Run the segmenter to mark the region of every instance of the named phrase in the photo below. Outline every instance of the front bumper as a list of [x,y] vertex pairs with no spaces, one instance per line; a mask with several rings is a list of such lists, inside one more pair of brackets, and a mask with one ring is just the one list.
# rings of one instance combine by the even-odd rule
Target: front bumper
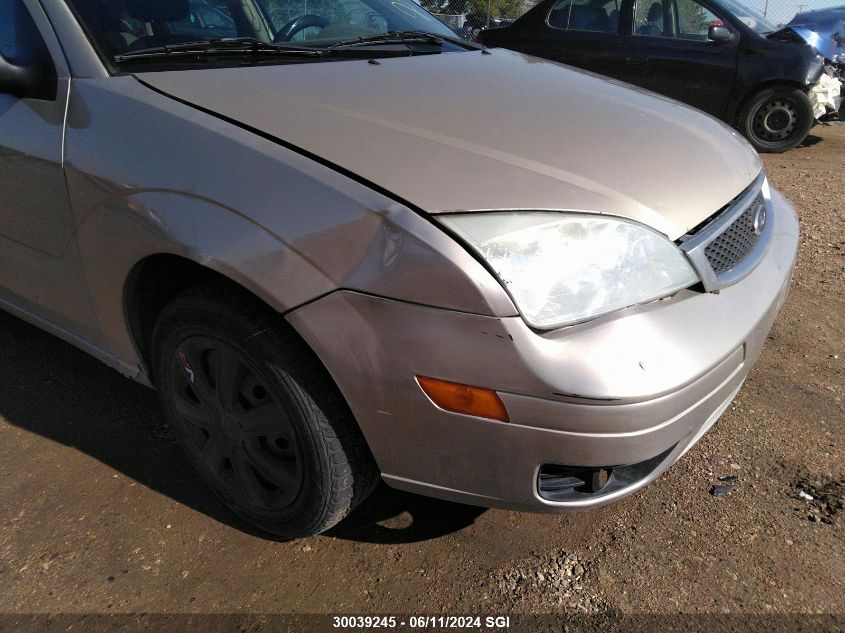
[[[651,481],[684,454],[720,416],[742,385],[786,296],[798,244],[798,224],[793,207],[777,192],[772,190],[772,242],[766,255],[748,277],[715,295],[684,291],[672,298],[624,310],[586,323],[541,334],[532,330],[519,317],[497,318],[404,303],[353,292],[339,291],[290,313],[287,318],[311,345],[334,378],[357,419],[387,483],[398,488],[466,503],[538,511],[592,508],[631,493]],[[546,464],[593,467],[619,466],[649,461],[648,470],[608,493],[552,502],[538,494],[538,472]],[[509,424],[443,411],[432,404],[416,383],[418,374],[497,390],[508,411]]]

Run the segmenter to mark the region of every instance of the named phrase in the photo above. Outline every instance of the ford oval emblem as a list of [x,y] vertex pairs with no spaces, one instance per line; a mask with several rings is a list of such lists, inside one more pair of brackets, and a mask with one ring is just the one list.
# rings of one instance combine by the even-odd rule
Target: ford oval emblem
[[767,220],[767,212],[765,204],[761,204],[753,216],[753,224],[752,224],[755,235],[761,235],[765,227]]

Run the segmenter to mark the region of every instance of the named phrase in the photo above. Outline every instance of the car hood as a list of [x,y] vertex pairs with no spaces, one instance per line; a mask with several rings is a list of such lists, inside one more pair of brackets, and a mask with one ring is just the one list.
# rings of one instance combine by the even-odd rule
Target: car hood
[[824,57],[838,64],[845,64],[845,20],[834,16],[828,16],[812,22],[806,20],[799,22],[794,21],[782,29],[770,35],[772,39],[781,38],[790,33],[795,34],[812,47]]
[[168,95],[267,134],[352,173],[429,212],[499,209],[559,209],[614,214],[649,224],[674,240],[706,219],[745,188],[761,170],[761,160],[741,136],[717,120],[677,102],[593,74],[498,48],[488,55],[478,51],[383,59],[375,63],[359,60],[236,68],[141,73],[137,79]]

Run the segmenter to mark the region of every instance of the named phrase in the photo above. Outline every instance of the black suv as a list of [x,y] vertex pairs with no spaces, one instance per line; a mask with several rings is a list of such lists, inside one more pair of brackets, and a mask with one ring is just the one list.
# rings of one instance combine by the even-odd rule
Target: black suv
[[811,46],[767,21],[760,13],[733,0],[544,0],[510,26],[483,31],[479,39],[489,47],[502,47],[587,69],[678,99],[711,114],[738,128],[760,152],[782,152],[804,141],[815,120],[808,92],[824,71],[823,59]]

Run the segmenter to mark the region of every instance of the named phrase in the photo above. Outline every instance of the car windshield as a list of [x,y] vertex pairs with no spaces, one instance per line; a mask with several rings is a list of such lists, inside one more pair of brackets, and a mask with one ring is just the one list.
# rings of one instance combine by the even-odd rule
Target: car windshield
[[[66,0],[101,54],[109,62],[141,58],[131,53],[173,47],[190,42],[226,40],[242,38],[252,41],[248,53],[269,52],[254,43],[276,44],[289,48],[296,46],[320,49],[351,41],[363,46],[397,46],[397,40],[422,41],[427,33],[450,39],[456,37],[454,32],[411,0]],[[228,46],[215,50],[215,58],[238,55],[238,49],[227,41]],[[364,44],[357,41],[369,38]],[[378,40],[390,39],[387,44]],[[280,55],[275,60],[287,59]]]
[[737,0],[716,0],[719,5],[732,14],[757,33],[763,34],[776,31],[779,27],[771,22],[760,12],[756,9],[747,6]]

